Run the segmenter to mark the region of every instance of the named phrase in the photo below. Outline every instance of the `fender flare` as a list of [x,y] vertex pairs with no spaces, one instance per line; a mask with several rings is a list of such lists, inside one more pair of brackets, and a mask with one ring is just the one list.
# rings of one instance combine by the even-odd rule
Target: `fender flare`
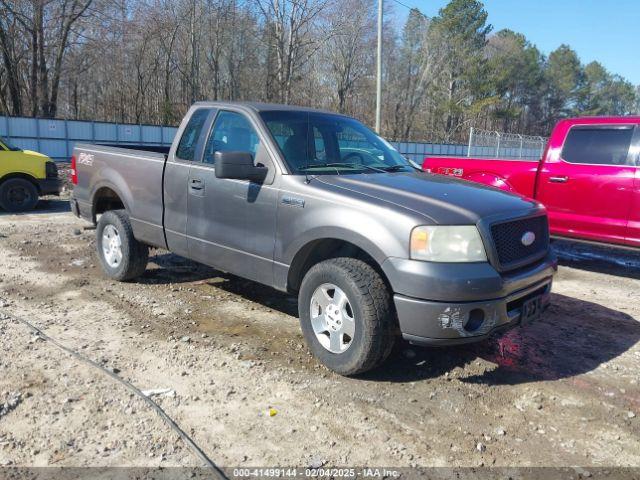
[[113,191],[118,197],[122,202],[126,211],[130,212],[129,206],[131,203],[131,195],[127,196],[128,195],[123,194],[123,190],[115,184],[109,180],[102,180],[94,185],[91,190],[90,198],[91,202],[92,216],[95,223],[96,215],[96,196],[101,189],[107,188]]

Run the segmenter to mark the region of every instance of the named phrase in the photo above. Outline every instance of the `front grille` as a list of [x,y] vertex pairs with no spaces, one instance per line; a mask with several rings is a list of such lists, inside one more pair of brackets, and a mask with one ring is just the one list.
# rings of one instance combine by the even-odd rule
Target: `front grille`
[[[548,221],[546,216],[535,217],[495,224],[491,226],[491,232],[501,270],[507,270],[520,267],[530,261],[532,262],[544,256],[548,250],[549,244],[549,238]],[[528,247],[522,240],[529,231],[535,235],[535,240]]]
[[58,176],[58,171],[57,166],[54,162],[48,161],[45,164],[46,173],[46,177],[49,178],[57,178]]

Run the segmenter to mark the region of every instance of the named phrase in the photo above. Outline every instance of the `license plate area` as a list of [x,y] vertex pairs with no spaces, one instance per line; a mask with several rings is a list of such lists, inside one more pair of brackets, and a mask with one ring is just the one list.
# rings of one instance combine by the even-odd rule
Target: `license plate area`
[[539,319],[543,311],[543,307],[542,296],[537,296],[527,300],[523,302],[521,309],[521,324],[526,325],[531,323]]

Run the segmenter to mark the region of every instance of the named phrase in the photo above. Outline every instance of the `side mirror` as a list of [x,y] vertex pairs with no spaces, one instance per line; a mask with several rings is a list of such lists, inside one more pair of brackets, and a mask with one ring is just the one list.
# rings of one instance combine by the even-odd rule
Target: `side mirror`
[[248,180],[256,182],[260,182],[264,180],[268,171],[267,167],[254,165],[253,155],[248,152],[226,151],[219,151],[214,154],[215,173],[217,178],[237,179],[242,180]]

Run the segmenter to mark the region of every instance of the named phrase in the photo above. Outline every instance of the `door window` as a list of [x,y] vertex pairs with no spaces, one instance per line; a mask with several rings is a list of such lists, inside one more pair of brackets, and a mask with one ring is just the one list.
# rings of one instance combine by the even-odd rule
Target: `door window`
[[176,157],[183,160],[193,161],[196,153],[197,144],[209,113],[209,109],[199,109],[194,111],[182,135],[176,151]]
[[629,157],[629,150],[633,133],[633,127],[604,128],[594,127],[573,127],[568,134],[562,152],[562,158],[569,163],[584,164],[612,165],[621,166],[628,165]]
[[255,157],[260,141],[258,136],[248,119],[243,115],[235,112],[227,111],[221,111],[216,118],[214,125],[205,148],[204,163],[214,164],[214,156],[216,152],[221,151],[249,152]]

